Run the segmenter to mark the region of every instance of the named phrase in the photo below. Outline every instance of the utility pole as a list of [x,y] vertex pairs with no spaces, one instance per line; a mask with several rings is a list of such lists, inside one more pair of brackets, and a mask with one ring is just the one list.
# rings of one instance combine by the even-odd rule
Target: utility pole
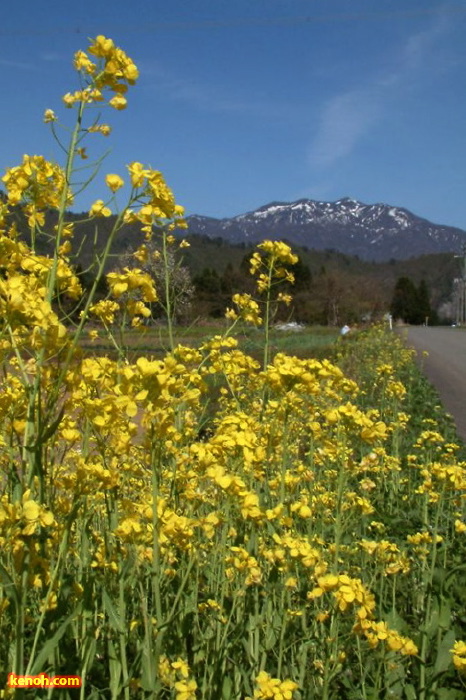
[[461,250],[461,255],[455,255],[454,258],[462,258],[463,263],[462,268],[462,277],[458,281],[456,299],[456,320],[458,325],[466,325],[466,244],[463,244]]

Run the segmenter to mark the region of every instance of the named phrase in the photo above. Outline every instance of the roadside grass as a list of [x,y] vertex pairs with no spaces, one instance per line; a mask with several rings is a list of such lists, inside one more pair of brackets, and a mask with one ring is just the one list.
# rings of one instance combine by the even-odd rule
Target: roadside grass
[[[423,372],[422,367],[415,359],[415,351],[406,344],[406,338],[392,333],[384,335],[387,343],[398,345],[411,354],[411,359],[399,370],[398,375],[406,390],[403,400],[403,409],[410,417],[409,423],[401,436],[404,444],[402,452],[409,452],[408,447],[426,424],[431,423],[447,442],[455,443],[458,447],[457,457],[462,460],[466,459],[466,446],[458,434],[453,417],[446,410],[438,392]],[[377,363],[383,352],[382,348],[373,352],[372,356],[363,356],[361,350],[370,346],[355,335],[345,337],[342,343],[337,343],[327,349],[327,357],[340,365],[347,376],[367,387],[361,398],[366,407],[376,408],[379,401],[375,391],[366,391],[371,385],[370,378],[373,374],[373,368]]]

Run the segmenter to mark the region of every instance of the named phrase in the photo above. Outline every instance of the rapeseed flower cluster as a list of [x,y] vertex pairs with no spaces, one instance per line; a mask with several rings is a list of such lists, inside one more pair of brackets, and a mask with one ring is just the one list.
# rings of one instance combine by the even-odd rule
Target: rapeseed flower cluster
[[253,698],[246,698],[246,700],[265,699],[267,698],[277,700],[292,700],[294,691],[298,688],[298,684],[290,680],[286,680],[282,681],[277,678],[272,678],[269,674],[262,670],[255,679],[256,687]]
[[43,226],[45,222],[45,212],[47,208],[57,208],[64,196],[67,207],[73,203],[73,195],[67,184],[65,172],[60,166],[47,160],[42,156],[34,156],[24,155],[22,164],[9,169],[2,178],[7,194],[8,204],[13,205],[25,203],[24,211],[27,215],[29,227],[33,228],[37,225]]
[[[94,63],[87,53],[81,50],[76,52],[74,58],[74,67],[80,74],[84,87],[72,93],[68,93],[63,97],[63,101],[68,108],[80,102],[91,104],[105,102],[104,92],[108,89],[113,95],[107,103],[116,110],[123,110],[127,104],[126,95],[129,85],[134,85],[139,76],[137,67],[124,51],[115,45],[112,39],[99,35],[88,48],[88,52],[98,60]],[[46,117],[51,121],[51,114]]]
[[466,673],[466,643],[462,641],[456,641],[451,651],[453,655],[453,662],[457,670],[462,674]]

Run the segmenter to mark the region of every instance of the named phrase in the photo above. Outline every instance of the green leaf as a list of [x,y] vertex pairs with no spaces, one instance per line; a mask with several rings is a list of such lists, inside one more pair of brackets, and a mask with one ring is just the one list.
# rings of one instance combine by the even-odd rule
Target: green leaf
[[404,666],[401,662],[397,662],[397,656],[390,654],[387,659],[388,662],[386,666],[386,685],[389,691],[389,696],[395,698],[401,698],[403,689],[405,687],[406,671]]
[[417,700],[417,695],[415,687],[411,684],[407,684],[404,688],[404,692],[405,694],[406,700]]
[[452,658],[451,649],[455,642],[455,634],[454,630],[449,630],[444,636],[439,646],[434,668],[434,672],[437,674],[445,672],[452,664]]
[[102,597],[103,601],[104,610],[106,611],[109,621],[111,627],[119,632],[123,634],[126,633],[126,629],[125,625],[115,607],[110,597],[104,588]]
[[408,634],[409,627],[403,618],[399,615],[397,611],[393,609],[386,617],[386,623],[390,628],[395,630],[401,634]]
[[153,660],[155,656],[149,644],[146,639],[144,645],[142,652],[141,659],[141,665],[142,671],[140,681],[142,690],[148,692],[153,692],[155,688],[157,680],[157,671]]
[[58,645],[61,639],[64,635],[68,627],[71,623],[81,612],[81,605],[78,605],[77,607],[63,622],[52,637],[48,638],[34,662],[29,672],[32,676],[44,670],[48,658]]
[[449,599],[443,598],[440,603],[439,621],[439,625],[442,630],[448,630],[451,626],[451,605]]
[[433,581],[434,587],[438,587],[438,590],[442,590],[445,583],[447,576],[447,571],[443,568],[435,567],[433,574]]
[[95,657],[97,645],[97,641],[94,635],[90,633],[87,637],[83,645],[83,650],[82,655],[83,665],[87,668],[91,668]]
[[225,700],[229,700],[232,696],[232,692],[233,684],[231,679],[229,676],[225,676],[223,681],[222,688],[222,699]]
[[108,659],[110,675],[110,682],[111,698],[117,698],[121,697],[121,692],[120,694],[121,686],[120,681],[122,673],[121,663],[118,657],[117,651],[112,640],[108,640]]
[[429,620],[425,625],[425,631],[429,639],[434,638],[437,634],[439,626],[439,617],[440,619],[439,605],[437,600],[433,600],[432,605],[431,612]]
[[464,691],[447,688],[438,688],[436,691],[436,700],[464,700]]
[[7,596],[13,598],[16,604],[18,603],[18,593],[15,585],[13,580],[5,567],[0,563],[0,583],[4,589]]

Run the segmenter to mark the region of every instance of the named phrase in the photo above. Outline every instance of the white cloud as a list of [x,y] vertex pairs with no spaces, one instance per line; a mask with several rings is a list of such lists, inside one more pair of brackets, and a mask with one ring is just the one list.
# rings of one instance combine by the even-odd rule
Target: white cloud
[[438,42],[448,32],[450,24],[445,17],[439,16],[428,29],[416,33],[410,36],[398,52],[392,62],[392,69],[379,74],[364,84],[343,91],[330,98],[322,107],[316,134],[309,151],[309,162],[313,168],[329,168],[352,154],[361,142],[386,115],[391,104],[399,99],[406,87],[416,82],[423,71],[428,70],[426,63],[435,55],[438,64]]
[[[60,62],[64,60],[64,56],[56,52],[47,51],[49,52],[43,52],[40,57],[43,61],[50,62]],[[69,60],[69,57],[67,57],[67,60]]]
[[3,66],[7,68],[12,68],[21,70],[32,71],[36,71],[40,69],[35,64],[18,61],[6,59],[0,59],[0,66]]
[[424,63],[426,55],[430,54],[435,48],[436,42],[440,39],[449,31],[451,20],[447,20],[446,16],[439,15],[435,22],[427,29],[416,33],[411,36],[406,43],[402,54],[402,58],[404,65],[404,71],[414,71],[422,67]]
[[377,120],[381,110],[381,100],[369,87],[345,92],[330,99],[323,109],[320,126],[315,141],[311,150],[311,163],[318,167],[329,167],[341,159],[351,154],[356,146]]
[[165,68],[160,63],[152,62],[140,66],[142,74],[147,78],[152,78],[148,88],[165,99],[184,103],[201,111],[221,113],[227,113],[271,119],[283,119],[296,118],[298,112],[297,108],[285,102],[269,99],[265,96],[253,97],[235,94],[233,90],[226,90],[224,86],[220,87],[197,81],[190,77],[180,76]]

